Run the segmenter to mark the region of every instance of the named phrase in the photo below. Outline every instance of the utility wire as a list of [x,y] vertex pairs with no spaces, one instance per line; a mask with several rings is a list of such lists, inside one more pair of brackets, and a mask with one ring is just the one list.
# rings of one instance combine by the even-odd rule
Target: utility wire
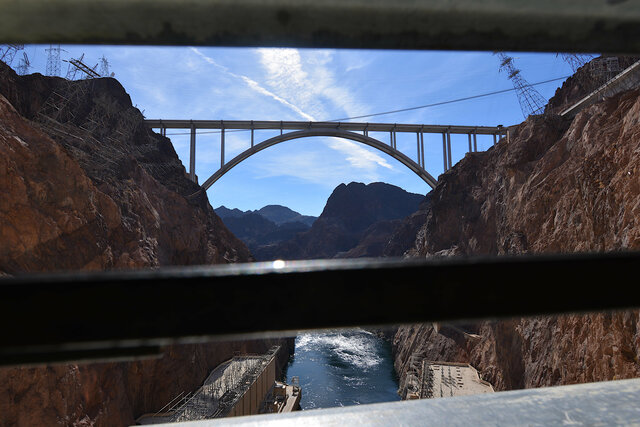
[[[338,119],[330,120],[333,121],[344,121],[362,118],[378,116],[426,108],[444,105],[474,99],[485,97],[508,92],[515,91],[515,88],[510,88],[467,97],[446,101],[401,109],[384,112]],[[566,76],[530,84],[532,86],[544,84],[568,78],[570,76]]]
[[[455,103],[475,99],[486,97],[509,92],[515,91],[515,88],[508,88],[510,89],[505,89],[456,99],[429,104],[401,109],[383,112],[337,119],[329,120],[327,121],[336,122],[347,121],[351,120],[385,115],[433,107]],[[535,86],[544,84],[565,79],[569,77],[569,75],[565,76],[538,82],[530,84],[530,86]],[[198,134],[204,134],[221,133],[220,129],[213,131],[208,131],[198,132]],[[167,136],[178,135],[189,135],[191,132],[169,133]],[[234,130],[227,130],[224,132],[240,132],[249,131],[246,129],[238,129]]]

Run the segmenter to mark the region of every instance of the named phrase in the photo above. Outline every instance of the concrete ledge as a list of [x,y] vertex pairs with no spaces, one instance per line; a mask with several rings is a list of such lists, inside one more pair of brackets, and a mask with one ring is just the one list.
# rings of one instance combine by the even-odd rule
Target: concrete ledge
[[546,426],[553,425],[636,425],[640,423],[640,379],[625,380],[503,392],[462,397],[416,400],[296,412],[287,414],[240,417],[232,419],[210,420],[170,425],[197,427],[226,425],[237,426],[288,426],[311,425],[333,426],[356,425],[398,426],[403,425],[411,426],[428,424],[438,426],[503,425],[507,426],[534,425]]

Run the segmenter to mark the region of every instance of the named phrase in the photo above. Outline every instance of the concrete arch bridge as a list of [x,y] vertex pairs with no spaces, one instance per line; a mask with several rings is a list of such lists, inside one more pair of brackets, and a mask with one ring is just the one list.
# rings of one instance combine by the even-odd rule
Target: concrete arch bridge
[[[411,170],[434,189],[438,181],[425,169],[424,142],[424,134],[442,134],[443,160],[445,172],[452,167],[451,142],[451,134],[463,134],[468,136],[468,152],[477,151],[477,135],[492,135],[494,146],[501,136],[510,137],[508,128],[501,126],[460,126],[409,124],[334,122],[270,121],[202,120],[175,120],[153,119],[144,121],[151,128],[160,130],[161,135],[166,136],[167,129],[182,129],[190,131],[190,151],[189,174],[190,179],[197,183],[195,167],[196,140],[197,130],[220,130],[221,161],[220,168],[203,182],[202,187],[206,190],[231,169],[242,161],[263,150],[279,143],[296,139],[318,136],[327,137],[336,137],[359,142],[379,150],[399,161]],[[238,130],[250,131],[250,147],[229,161],[225,163],[225,131],[235,131]],[[397,149],[397,133],[412,133],[416,135],[416,156],[414,160]],[[280,135],[255,143],[255,132],[259,130],[280,130]],[[368,132],[386,132],[390,136],[387,143],[370,136]]]

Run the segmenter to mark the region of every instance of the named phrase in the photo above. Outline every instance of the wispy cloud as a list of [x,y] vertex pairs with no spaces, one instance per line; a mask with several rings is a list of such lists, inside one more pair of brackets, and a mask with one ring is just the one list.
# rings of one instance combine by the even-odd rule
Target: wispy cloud
[[[361,113],[365,107],[358,106],[348,88],[339,86],[329,66],[333,58],[334,52],[326,50],[307,52],[304,60],[298,49],[257,49],[259,60],[266,73],[264,85],[244,74],[232,71],[227,67],[222,65],[195,47],[190,50],[203,60],[225,74],[241,81],[254,92],[270,99],[296,114],[303,119],[311,121],[326,120],[329,111],[335,111],[336,107],[346,113],[353,112]],[[365,173],[369,176],[377,176],[376,169],[380,167],[393,169],[385,158],[351,141],[335,138],[326,138],[324,143],[330,148],[341,153],[351,167],[358,169],[360,174]],[[288,154],[284,165],[280,160],[267,162],[263,165],[265,173],[282,174],[296,176],[315,183],[319,176],[321,181],[326,182],[326,169],[321,161],[309,162],[310,158],[308,154]],[[345,172],[333,170],[333,174]]]
[[[333,111],[337,108],[343,110],[346,114],[365,111],[363,107],[357,105],[355,98],[346,87],[340,86],[329,66],[333,58],[333,51],[322,51],[306,52],[305,59],[297,49],[257,49],[261,62],[267,73],[266,80],[268,85],[284,99],[297,106],[300,110],[307,111],[309,116],[327,120],[328,111]],[[328,138],[326,143],[328,147],[345,155],[351,167],[374,173],[377,167],[392,168],[385,158],[353,142],[336,138]]]
[[190,49],[204,60],[230,76],[234,77],[242,81],[250,88],[259,94],[267,96],[288,108],[289,108],[307,120],[315,121],[316,119],[312,116],[307,114],[295,105],[291,103],[262,86],[254,80],[244,75],[238,74],[231,71],[226,67],[219,64],[214,60],[204,54],[196,48],[191,47]]
[[367,170],[375,173],[377,166],[389,169],[393,169],[392,165],[384,158],[373,152],[366,149],[351,141],[338,138],[329,138],[328,146],[335,150],[343,153],[346,157],[346,159],[352,166],[362,170]]
[[368,112],[368,108],[358,102],[356,96],[345,86],[340,83],[333,70],[332,63],[335,54],[331,51],[305,51],[303,55],[299,50],[286,48],[262,48],[257,50],[260,61],[267,73],[266,78],[267,84],[282,97],[286,99],[311,115],[321,120],[330,120],[329,112],[333,112],[337,109],[341,110],[348,115],[359,115]]
[[268,96],[285,106],[291,109],[298,114],[304,118],[311,121],[316,121],[317,119],[301,110],[300,108],[266,89],[253,80],[245,76],[239,76],[248,86],[257,92],[264,95]]
[[363,169],[354,169],[350,162],[341,162],[337,161],[327,164],[325,155],[320,152],[310,150],[305,152],[295,153],[284,153],[278,156],[266,158],[257,165],[258,170],[256,176],[260,178],[287,176],[293,177],[331,189],[343,182],[352,180],[373,182],[378,181],[380,177],[375,168],[367,167]]

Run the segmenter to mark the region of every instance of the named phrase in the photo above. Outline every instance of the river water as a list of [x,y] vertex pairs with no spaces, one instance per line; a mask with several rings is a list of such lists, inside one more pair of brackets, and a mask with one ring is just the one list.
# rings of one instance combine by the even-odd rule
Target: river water
[[399,400],[397,393],[398,384],[394,371],[390,344],[376,335],[367,331],[359,329],[347,331],[330,331],[322,333],[307,333],[297,336],[295,344],[295,354],[287,367],[287,379],[290,384],[292,376],[298,376],[302,390],[301,409],[325,408]]

